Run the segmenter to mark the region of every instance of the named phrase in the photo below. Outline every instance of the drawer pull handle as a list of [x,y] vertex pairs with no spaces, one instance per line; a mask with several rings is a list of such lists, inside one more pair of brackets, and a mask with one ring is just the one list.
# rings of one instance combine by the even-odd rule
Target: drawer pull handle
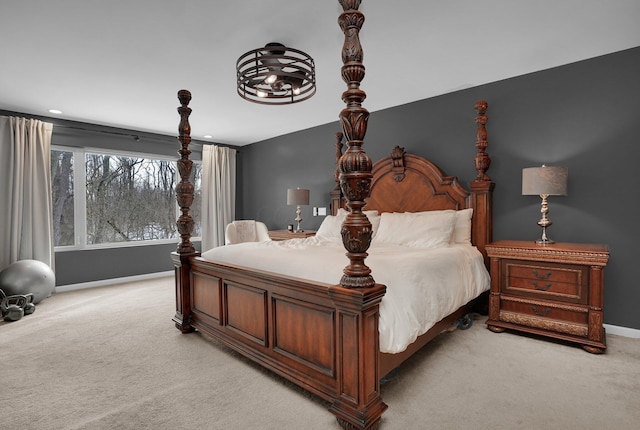
[[536,281],[532,281],[532,284],[535,289],[543,291],[547,291],[552,285],[552,283],[550,282],[548,282],[543,285],[538,285],[538,282]]
[[551,309],[552,308],[545,308],[544,311],[539,310],[536,306],[532,306],[532,310],[536,315],[541,316],[546,316],[550,313]]
[[552,272],[550,271],[543,275],[540,275],[536,269],[533,269],[532,271],[535,277],[542,280],[548,279],[551,276]]

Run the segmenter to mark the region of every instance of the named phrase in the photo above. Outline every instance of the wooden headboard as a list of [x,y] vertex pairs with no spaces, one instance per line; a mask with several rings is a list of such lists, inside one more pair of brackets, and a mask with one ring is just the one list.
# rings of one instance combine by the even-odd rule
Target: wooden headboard
[[390,156],[378,161],[373,167],[372,172],[373,176],[370,195],[366,200],[365,210],[375,209],[381,212],[416,212],[447,209],[459,210],[468,207],[468,197],[470,193],[461,186],[456,177],[447,176],[434,164],[428,160],[417,155],[405,153],[404,149],[396,146]]
[[[371,171],[372,177],[369,196],[366,200],[365,210],[377,210],[381,212],[417,212],[448,209],[457,210],[468,208],[474,208],[472,223],[472,242],[485,256],[486,261],[485,245],[492,240],[492,193],[494,184],[486,173],[490,164],[490,158],[486,152],[487,145],[486,116],[487,102],[481,101],[475,104],[478,111],[476,119],[478,126],[476,143],[477,151],[474,159],[478,175],[468,189],[462,186],[456,176],[447,176],[437,165],[423,157],[405,152],[404,148],[397,146],[392,150],[390,155],[376,162]],[[335,216],[339,207],[346,208],[346,202],[338,186],[332,193],[332,212]],[[342,136],[338,135],[337,148],[341,148],[340,142]],[[336,155],[338,161],[341,151],[337,150]]]

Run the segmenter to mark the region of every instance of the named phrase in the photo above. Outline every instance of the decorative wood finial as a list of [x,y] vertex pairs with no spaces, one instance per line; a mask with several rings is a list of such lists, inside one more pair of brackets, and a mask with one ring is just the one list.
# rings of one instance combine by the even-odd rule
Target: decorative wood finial
[[375,283],[370,268],[365,265],[366,252],[370,245],[372,233],[372,225],[362,210],[365,200],[369,196],[372,177],[372,162],[362,148],[364,137],[366,133],[369,112],[361,105],[367,94],[359,88],[366,69],[362,63],[363,52],[358,35],[364,22],[364,15],[358,10],[361,0],[338,0],[343,9],[338,21],[345,37],[342,52],[343,66],[341,70],[342,77],[348,88],[341,96],[346,105],[339,115],[347,145],[347,149],[338,162],[340,184],[349,212],[342,226],[341,233],[350,263],[344,270],[340,285],[346,288],[360,288],[373,287]]
[[478,151],[475,157],[475,167],[478,172],[476,179],[476,181],[491,181],[490,177],[485,173],[490,168],[491,160],[486,151],[487,146],[488,148],[486,124],[489,118],[486,115],[486,111],[488,107],[488,102],[482,100],[475,103],[475,108],[478,113],[476,120],[477,125],[476,144]]
[[393,177],[396,182],[402,182],[405,177],[405,167],[404,160],[405,148],[397,146],[393,148],[391,153],[392,163],[392,167]]
[[178,245],[177,254],[191,254],[196,252],[194,247],[190,239],[194,226],[194,222],[189,213],[194,197],[194,185],[189,181],[193,166],[193,162],[189,158],[191,151],[187,148],[191,142],[189,116],[193,110],[187,106],[191,100],[191,93],[187,90],[179,90],[178,96],[181,106],[177,108],[180,118],[178,139],[181,143],[181,147],[178,151],[181,157],[178,161],[177,164],[181,180],[176,187],[176,197],[181,213],[177,221],[177,228],[182,240]]

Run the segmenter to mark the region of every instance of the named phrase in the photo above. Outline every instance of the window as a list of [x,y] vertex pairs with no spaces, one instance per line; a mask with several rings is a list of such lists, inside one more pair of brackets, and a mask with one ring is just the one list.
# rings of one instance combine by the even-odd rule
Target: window
[[[131,153],[109,153],[73,148],[56,147],[52,151],[52,176],[55,247],[98,247],[134,244],[149,241],[165,241],[176,242],[179,238],[176,226],[178,211],[175,194],[175,183],[180,180],[175,159]],[[191,181],[196,187],[194,199],[190,213],[195,222],[193,237],[200,236],[200,198],[201,165],[195,162]]]

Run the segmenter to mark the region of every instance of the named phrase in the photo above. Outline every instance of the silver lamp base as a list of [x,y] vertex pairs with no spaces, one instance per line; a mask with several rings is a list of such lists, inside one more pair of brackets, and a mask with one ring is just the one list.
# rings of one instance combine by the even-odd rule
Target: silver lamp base
[[536,243],[542,245],[551,244],[556,243],[547,237],[546,229],[553,224],[547,216],[549,211],[548,206],[547,199],[548,195],[541,195],[542,202],[541,203],[541,212],[542,216],[540,220],[536,223],[542,228],[542,235],[540,239],[536,240]]
[[297,226],[295,230],[293,231],[296,233],[300,233],[304,232],[300,225],[302,220],[301,215],[301,209],[299,205],[297,207],[296,213],[297,217],[295,219]]

